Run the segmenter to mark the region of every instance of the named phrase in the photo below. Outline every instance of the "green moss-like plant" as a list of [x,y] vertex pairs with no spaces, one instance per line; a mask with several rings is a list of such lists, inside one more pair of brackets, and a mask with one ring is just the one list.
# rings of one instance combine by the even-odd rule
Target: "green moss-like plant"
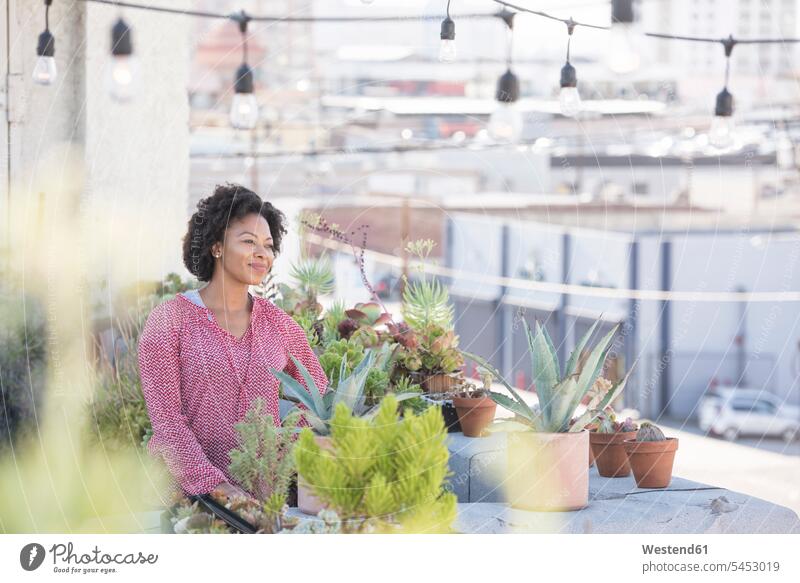
[[260,500],[264,501],[275,495],[285,500],[288,495],[289,485],[294,474],[293,437],[300,418],[300,412],[294,411],[285,418],[282,425],[276,426],[272,416],[264,413],[265,402],[261,399],[256,399],[242,421],[235,425],[239,447],[229,452],[231,462],[228,468],[232,477],[242,486]]
[[364,348],[360,345],[355,343],[351,343],[346,340],[339,340],[331,343],[326,347],[325,351],[319,358],[320,365],[329,381],[329,386],[334,386],[338,385],[341,366],[343,360],[346,360],[346,373],[350,374],[354,368],[358,366],[364,357]]
[[310,486],[316,495],[350,524],[362,525],[380,523],[385,530],[400,529],[407,532],[448,532],[456,512],[456,496],[442,489],[448,472],[447,434],[440,412],[434,407],[417,416],[407,410],[404,419],[400,419],[397,400],[390,394],[383,400],[376,416],[371,419],[354,416],[344,404],[337,405],[331,424],[331,450],[320,448],[309,429],[302,430],[295,453],[298,472]]

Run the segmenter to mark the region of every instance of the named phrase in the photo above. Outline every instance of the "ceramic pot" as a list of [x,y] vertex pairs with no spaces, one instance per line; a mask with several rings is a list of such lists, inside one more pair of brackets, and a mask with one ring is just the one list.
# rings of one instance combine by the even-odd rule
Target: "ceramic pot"
[[668,438],[663,441],[639,441],[631,440],[625,441],[624,445],[638,488],[664,488],[668,486],[671,480],[674,459],[678,446],[678,438]]
[[631,471],[624,443],[627,440],[634,440],[637,432],[602,433],[594,432],[590,433],[590,447],[600,476],[609,478],[624,477],[628,476]]
[[508,456],[507,499],[513,508],[537,511],[568,511],[581,509],[588,505],[589,468],[589,431],[558,433],[538,433],[531,431],[508,432]]
[[464,436],[469,437],[481,437],[484,430],[494,419],[497,406],[495,402],[488,396],[475,398],[453,397],[453,404],[456,409],[461,427]]

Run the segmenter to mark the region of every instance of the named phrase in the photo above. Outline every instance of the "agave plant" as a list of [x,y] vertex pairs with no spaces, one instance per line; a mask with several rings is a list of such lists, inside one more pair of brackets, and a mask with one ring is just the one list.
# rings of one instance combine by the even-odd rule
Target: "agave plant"
[[[370,418],[378,412],[378,405],[370,407],[366,404],[365,391],[368,377],[376,362],[387,357],[383,352],[368,351],[362,361],[348,374],[346,357],[342,361],[335,389],[331,388],[322,396],[314,380],[304,365],[292,356],[292,360],[306,383],[308,390],[297,380],[284,372],[272,368],[272,372],[282,384],[284,394],[287,398],[304,407],[301,411],[315,433],[319,435],[329,435],[330,425],[336,406],[340,403],[344,403],[355,416]],[[404,393],[395,395],[398,401],[403,401],[417,397],[418,393]]]
[[539,408],[531,408],[493,366],[477,355],[464,353],[499,379],[510,393],[512,397],[496,392],[489,393],[494,401],[515,414],[515,420],[523,423],[538,432],[559,433],[580,431],[596,419],[605,408],[623,391],[628,375],[604,394],[597,395],[588,406],[586,412],[573,422],[577,409],[583,398],[587,395],[602,371],[614,335],[618,326],[606,335],[591,351],[582,368],[578,371],[579,359],[600,321],[597,321],[581,339],[570,356],[562,373],[555,348],[545,328],[537,324],[536,334],[532,333],[526,321],[525,327],[532,367],[532,375],[539,400]]

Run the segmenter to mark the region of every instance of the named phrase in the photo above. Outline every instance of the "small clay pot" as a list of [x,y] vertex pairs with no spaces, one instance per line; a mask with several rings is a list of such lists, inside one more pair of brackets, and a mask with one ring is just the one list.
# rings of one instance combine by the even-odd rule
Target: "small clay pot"
[[678,438],[668,438],[663,441],[640,441],[630,440],[623,442],[638,488],[664,488],[668,486],[671,480],[674,459],[678,446]]
[[625,441],[635,439],[636,432],[628,432],[606,433],[590,432],[590,451],[594,457],[598,472],[600,476],[610,478],[625,477],[629,475],[631,471],[624,443]]
[[463,435],[467,437],[481,437],[484,430],[494,419],[497,406],[495,402],[488,396],[474,398],[472,397],[453,397],[453,404],[457,411]]
[[448,374],[442,373],[425,376],[422,384],[428,393],[447,393],[459,383],[458,379]]

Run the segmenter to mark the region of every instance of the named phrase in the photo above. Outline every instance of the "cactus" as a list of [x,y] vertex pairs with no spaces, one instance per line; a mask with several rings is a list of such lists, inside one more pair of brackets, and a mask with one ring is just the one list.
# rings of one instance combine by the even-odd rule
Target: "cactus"
[[658,427],[651,423],[647,422],[643,422],[636,435],[636,441],[644,442],[647,441],[651,442],[658,441],[665,441],[666,439],[665,435]]

